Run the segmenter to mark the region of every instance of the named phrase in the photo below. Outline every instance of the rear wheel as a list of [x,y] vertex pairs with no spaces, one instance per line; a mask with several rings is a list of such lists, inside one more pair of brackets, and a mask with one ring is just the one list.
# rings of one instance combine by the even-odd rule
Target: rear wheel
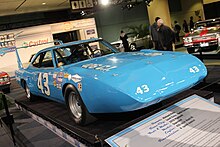
[[65,91],[65,96],[68,109],[69,112],[71,117],[76,123],[77,124],[81,125],[85,125],[92,122],[96,120],[95,117],[94,117],[90,114],[89,113],[80,96],[78,92],[74,86],[72,85],[68,85]]
[[25,88],[26,96],[29,101],[33,101],[35,98],[33,94],[31,93],[30,89],[26,83],[25,84]]

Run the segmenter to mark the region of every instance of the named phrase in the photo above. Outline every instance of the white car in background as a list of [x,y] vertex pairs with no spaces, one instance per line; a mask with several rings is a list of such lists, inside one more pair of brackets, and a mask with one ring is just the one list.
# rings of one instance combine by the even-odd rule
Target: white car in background
[[[135,51],[146,48],[147,49],[149,49],[153,47],[153,44],[151,39],[149,35],[147,36],[146,36],[142,38],[134,37],[130,37],[128,38],[129,46],[131,51]],[[116,47],[119,51],[123,52],[124,50],[123,43],[122,45],[122,40],[117,40],[119,41],[115,41],[111,43],[114,47]]]

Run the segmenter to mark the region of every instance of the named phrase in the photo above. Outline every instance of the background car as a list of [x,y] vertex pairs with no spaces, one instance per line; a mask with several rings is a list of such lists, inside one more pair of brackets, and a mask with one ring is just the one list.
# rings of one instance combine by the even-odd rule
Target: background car
[[6,72],[0,71],[0,91],[2,91],[6,93],[9,93],[10,92],[10,88],[11,82],[10,81],[10,77]]
[[213,19],[202,21],[198,21],[200,22],[195,23],[195,28],[192,32],[185,35],[184,40],[184,47],[186,47],[189,54],[190,53],[194,53],[199,51],[199,50],[203,52],[216,51],[216,53],[219,53],[220,45],[220,18],[215,18],[217,19]]
[[[138,36],[136,37],[130,37],[128,38],[129,46],[130,50],[133,51],[137,51],[143,49],[150,49],[154,46],[153,45],[152,41],[149,35],[147,36],[146,36],[142,38],[138,38]],[[120,52],[124,51],[124,48],[121,40],[120,40],[110,43],[120,51],[122,51]]]
[[[188,54],[173,52],[161,52],[153,50],[143,50],[136,52],[119,52],[107,42],[101,39],[93,39],[71,42],[41,50],[34,56],[27,68],[23,68],[19,65],[20,69],[16,71],[16,79],[21,86],[25,89],[27,97],[30,101],[37,98],[36,96],[40,96],[62,103],[66,105],[72,118],[77,124],[84,125],[95,120],[94,114],[117,113],[133,111],[144,108],[168,98],[173,95],[178,93],[195,85],[206,76],[207,72],[206,68],[200,60],[193,56]],[[18,63],[21,63],[18,55]]]

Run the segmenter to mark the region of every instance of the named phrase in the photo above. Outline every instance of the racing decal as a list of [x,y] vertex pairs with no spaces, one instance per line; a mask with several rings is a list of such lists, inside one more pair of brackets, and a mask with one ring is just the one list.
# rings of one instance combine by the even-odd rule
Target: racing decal
[[92,64],[88,64],[82,65],[82,68],[92,68],[90,69],[94,68],[92,69],[99,67],[103,66],[101,65],[103,64],[96,64],[90,63]]
[[148,53],[140,52],[136,52],[131,55],[139,55],[151,57],[164,55],[162,54],[164,53],[158,52]]
[[76,83],[81,82],[82,81],[82,77],[77,74],[73,75],[69,75],[68,77],[68,80],[72,80]]
[[136,94],[135,92],[136,96],[138,94],[143,94],[149,92],[150,90],[148,86],[149,85],[143,85],[136,88]]
[[82,83],[78,83],[77,86],[78,87],[78,91],[82,91]]
[[69,74],[68,73],[64,73],[64,78],[68,78],[69,76]]
[[196,66],[192,66],[194,67],[189,68],[189,72],[194,73],[198,73],[200,71],[198,67]]
[[37,83],[38,89],[41,90],[42,93],[48,96],[50,96],[50,89],[48,83],[49,82],[48,79],[48,73],[42,73],[44,74],[40,73],[39,72]]
[[62,72],[57,72],[59,73],[54,73],[53,76],[53,83],[54,87],[58,88],[59,89],[63,88],[62,87],[62,84],[64,76],[64,73]]
[[112,69],[117,68],[117,66],[105,65],[100,64],[96,64],[90,63],[92,64],[88,64],[82,65],[82,68],[95,69],[95,70],[106,71],[110,71]]
[[208,29],[206,28],[204,29],[203,29],[199,35],[202,36],[207,35],[208,31]]

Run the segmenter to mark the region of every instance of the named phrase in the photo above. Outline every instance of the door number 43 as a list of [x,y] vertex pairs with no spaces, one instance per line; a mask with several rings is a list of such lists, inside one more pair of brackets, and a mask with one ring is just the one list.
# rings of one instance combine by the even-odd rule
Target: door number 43
[[50,95],[50,91],[48,83],[48,73],[42,73],[44,74],[40,73],[39,72],[37,83],[38,89],[41,90],[42,93],[48,96]]

